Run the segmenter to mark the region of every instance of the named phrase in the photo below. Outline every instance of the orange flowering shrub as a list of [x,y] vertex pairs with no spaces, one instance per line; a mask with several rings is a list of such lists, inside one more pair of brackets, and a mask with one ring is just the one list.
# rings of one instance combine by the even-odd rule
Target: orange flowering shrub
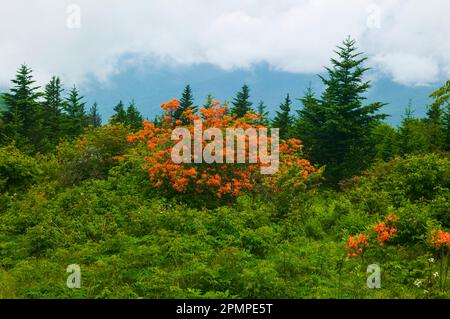
[[449,249],[450,249],[450,234],[449,232],[445,232],[440,229],[439,230],[435,230],[432,232],[431,239],[432,246],[438,249],[442,248]]
[[386,221],[375,225],[374,230],[377,234],[377,239],[379,243],[380,246],[383,246],[385,242],[390,241],[394,235],[396,235],[398,232],[394,225],[398,220],[397,216],[394,214],[392,217],[390,214],[386,217]]
[[385,219],[385,221],[377,224],[372,228],[372,231],[365,235],[360,234],[356,237],[349,235],[348,242],[345,246],[349,257],[354,257],[362,255],[364,248],[369,248],[370,246],[369,242],[373,235],[375,235],[373,240],[374,240],[378,243],[380,247],[384,246],[386,242],[390,241],[394,236],[398,234],[398,231],[394,224],[398,221],[398,217],[394,214],[394,215],[389,214]]
[[[198,156],[194,150],[195,120],[202,120],[202,131],[211,128],[217,128],[222,131],[224,138],[226,128],[244,129],[253,128],[257,129],[264,128],[259,115],[248,113],[243,117],[237,119],[227,114],[228,107],[216,101],[213,106],[207,109],[200,109],[198,114],[191,110],[185,111],[182,116],[184,120],[175,120],[172,115],[180,105],[176,99],[161,105],[164,115],[159,123],[144,122],[144,126],[142,130],[128,137],[129,142],[142,142],[146,145],[145,168],[154,187],[162,190],[188,194],[193,193],[210,193],[220,199],[226,196],[231,197],[236,197],[244,192],[253,190],[257,185],[267,186],[274,190],[280,190],[283,186],[296,187],[305,187],[305,182],[310,175],[317,174],[317,170],[307,161],[299,157],[302,146],[299,140],[280,141],[279,171],[272,175],[261,175],[260,168],[266,166],[259,157],[256,163],[250,163],[249,158],[254,154],[250,152],[248,147],[249,137],[246,135],[245,163],[215,163],[194,163]],[[172,134],[175,128],[184,128],[188,130],[192,138],[191,163],[174,163],[171,156],[173,147],[183,139],[172,140]],[[224,142],[221,155],[225,158],[237,158],[236,149],[228,149]],[[202,140],[202,150],[212,141]],[[258,149],[260,149],[260,143],[258,139]],[[272,139],[268,137],[268,144]]]
[[349,236],[349,240],[347,245],[346,243],[347,255],[347,256],[352,257],[354,257],[359,256],[363,254],[365,248],[369,248],[369,244],[368,239],[369,241],[369,236],[360,234],[357,236]]

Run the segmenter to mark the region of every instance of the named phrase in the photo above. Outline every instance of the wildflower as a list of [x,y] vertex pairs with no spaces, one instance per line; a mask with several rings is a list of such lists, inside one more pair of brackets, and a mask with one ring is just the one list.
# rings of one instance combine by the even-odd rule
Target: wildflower
[[440,277],[439,276],[439,272],[435,272],[434,274],[433,272],[433,276],[436,278]]
[[419,289],[421,287],[422,283],[422,281],[418,279],[414,281],[414,285],[418,287]]
[[435,261],[435,259],[433,258],[429,258],[428,261],[430,263],[434,263]]

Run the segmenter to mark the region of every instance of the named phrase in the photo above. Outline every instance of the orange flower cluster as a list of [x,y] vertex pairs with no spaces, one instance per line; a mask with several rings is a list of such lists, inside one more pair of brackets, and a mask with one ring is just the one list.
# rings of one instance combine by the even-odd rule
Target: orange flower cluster
[[432,232],[432,245],[436,248],[444,248],[446,247],[450,249],[450,234],[449,232],[445,232],[440,229]]
[[398,217],[394,214],[394,215],[389,214],[385,219],[385,221],[377,224],[373,227],[373,233],[371,233],[364,235],[359,234],[357,237],[349,236],[348,242],[345,246],[349,257],[354,257],[362,255],[364,248],[370,248],[369,240],[372,234],[376,234],[376,240],[381,247],[384,246],[385,242],[390,241],[394,235],[398,234],[398,231],[394,224],[398,221]]
[[350,257],[354,257],[359,256],[363,254],[365,248],[369,248],[369,246],[370,246],[368,241],[369,237],[368,235],[364,235],[360,234],[356,236],[349,236],[349,240],[347,246],[346,244],[347,254]]
[[[128,137],[129,142],[142,142],[146,147],[145,166],[153,186],[157,188],[184,193],[212,193],[220,199],[226,196],[235,197],[246,191],[252,190],[258,185],[268,185],[279,190],[281,186],[288,184],[294,186],[302,185],[309,176],[316,173],[316,169],[307,161],[299,157],[302,146],[299,140],[280,141],[280,151],[279,170],[277,174],[264,176],[260,172],[260,168],[265,165],[258,159],[258,163],[249,163],[250,154],[248,145],[249,139],[246,135],[245,163],[234,164],[216,163],[195,163],[195,151],[191,153],[192,158],[191,163],[175,164],[171,157],[172,149],[180,140],[171,140],[173,130],[180,127],[185,128],[190,132],[192,139],[192,147],[194,147],[194,120],[202,120],[202,129],[215,128],[222,130],[224,137],[226,128],[258,129],[264,128],[258,115],[250,113],[243,117],[237,119],[227,114],[229,108],[217,101],[208,109],[200,109],[198,114],[191,110],[185,111],[182,116],[184,120],[175,120],[172,115],[180,105],[176,99],[160,105],[166,115],[157,123],[145,122],[142,130]],[[228,149],[225,142],[222,151],[224,157],[232,157],[237,158],[236,149]],[[209,143],[203,140],[203,149]],[[268,136],[268,143],[270,146],[271,140]]]
[[394,223],[398,220],[398,218],[395,214],[392,216],[389,214],[386,218],[386,222],[378,223],[380,224],[375,225],[374,230],[377,234],[377,239],[381,247],[382,246],[383,246],[385,242],[390,241],[392,237],[398,233],[397,229],[394,227]]

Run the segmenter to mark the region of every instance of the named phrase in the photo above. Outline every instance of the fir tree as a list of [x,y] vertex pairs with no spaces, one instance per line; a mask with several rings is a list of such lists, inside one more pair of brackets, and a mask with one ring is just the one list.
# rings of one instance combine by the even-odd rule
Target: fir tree
[[14,85],[9,92],[4,94],[3,98],[7,108],[2,114],[2,119],[4,126],[4,132],[0,138],[5,142],[10,142],[14,141],[19,148],[29,148],[31,143],[34,149],[38,147],[42,139],[41,126],[42,126],[41,115],[41,107],[38,100],[43,95],[38,92],[39,87],[34,85],[35,81],[33,79],[32,70],[23,63],[18,70],[15,79],[11,80]]
[[260,124],[261,124],[267,127],[270,123],[269,118],[269,112],[265,110],[267,108],[263,101],[261,101],[263,100],[259,101],[257,108],[257,113],[259,114],[260,118]]
[[370,87],[370,82],[363,81],[363,75],[368,69],[362,66],[366,58],[362,58],[360,53],[356,53],[355,41],[349,38],[344,41],[342,46],[338,46],[336,53],[339,57],[331,59],[332,67],[327,69],[327,77],[319,76],[325,86],[325,90],[318,104],[313,104],[301,111],[303,130],[301,138],[305,144],[313,161],[317,163],[326,165],[325,175],[331,183],[335,183],[342,179],[358,173],[369,165],[374,155],[373,150],[373,140],[371,133],[373,128],[385,115],[376,113],[384,104],[378,102],[363,106],[364,94]]
[[206,98],[206,102],[203,106],[203,108],[207,109],[213,107],[214,103],[214,99],[212,95],[210,94],[208,94]]
[[134,100],[133,100],[128,107],[126,113],[127,121],[126,119],[126,124],[130,126],[130,128],[134,131],[136,131],[142,128],[143,124],[143,118],[141,114],[136,107],[135,104]]
[[58,140],[62,137],[61,127],[62,123],[62,114],[63,106],[64,102],[61,94],[64,91],[61,85],[60,78],[53,76],[50,81],[45,87],[44,95],[43,112],[42,116],[43,120],[43,127],[48,145],[51,147],[57,144]]
[[280,138],[285,139],[289,137],[289,134],[291,130],[293,122],[293,119],[290,113],[292,101],[291,100],[289,94],[287,94],[284,103],[280,104],[279,108],[280,108],[281,112],[279,111],[276,112],[276,115],[272,123],[272,127],[280,129],[279,130]]
[[119,101],[119,103],[113,109],[115,113],[111,116],[110,121],[111,124],[115,124],[119,123],[126,124],[127,122],[127,113],[125,109],[124,105],[122,101]]
[[194,99],[190,85],[186,85],[186,86],[183,91],[182,95],[179,101],[180,105],[180,106],[173,114],[173,118],[177,120],[182,120],[186,123],[187,119],[183,118],[182,113],[190,109],[191,109],[195,111],[197,109],[194,105]]
[[252,107],[251,109],[252,104],[253,103],[249,101],[250,97],[250,90],[248,86],[244,85],[241,90],[241,91],[237,93],[236,97],[233,99],[232,103],[233,107],[231,109],[231,114],[235,115],[238,118],[245,116],[247,112],[253,112]]
[[100,127],[102,122],[101,117],[98,110],[98,106],[97,102],[94,102],[94,103],[90,109],[89,114],[89,125],[93,126],[95,128]]
[[83,132],[84,128],[88,123],[88,116],[86,115],[84,97],[80,95],[80,94],[76,86],[73,86],[64,102],[65,119],[63,122],[63,129],[66,135],[70,137],[77,137]]

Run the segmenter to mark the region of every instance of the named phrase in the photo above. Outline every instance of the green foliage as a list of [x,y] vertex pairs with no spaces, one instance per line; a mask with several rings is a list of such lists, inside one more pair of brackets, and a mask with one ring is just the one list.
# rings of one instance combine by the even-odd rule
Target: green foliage
[[63,185],[71,185],[86,179],[93,179],[104,178],[110,169],[118,163],[120,156],[124,155],[129,145],[126,138],[129,133],[128,129],[121,124],[117,124],[96,128],[91,128],[77,139],[73,141],[66,141],[57,146],[56,157],[58,162],[60,178]]
[[0,193],[7,192],[15,192],[23,190],[33,183],[41,172],[38,162],[33,158],[23,153],[11,144],[10,146],[5,146],[0,148]]

